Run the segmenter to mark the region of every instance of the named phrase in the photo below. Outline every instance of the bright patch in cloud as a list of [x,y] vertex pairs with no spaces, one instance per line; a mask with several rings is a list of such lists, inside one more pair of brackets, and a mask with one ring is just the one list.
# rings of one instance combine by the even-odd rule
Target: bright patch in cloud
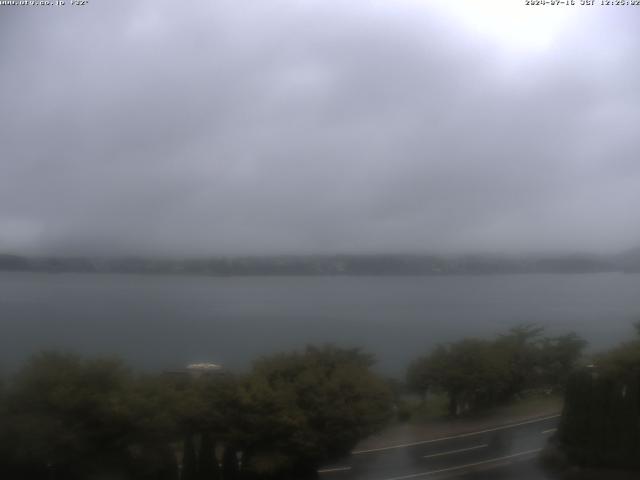
[[522,50],[545,50],[551,47],[557,36],[566,25],[568,20],[578,11],[579,7],[561,6],[526,6],[524,1],[502,0],[479,1],[475,0],[459,0],[455,1],[440,1],[433,4],[439,9],[444,11],[463,24],[469,30],[480,35],[498,41],[505,49]]

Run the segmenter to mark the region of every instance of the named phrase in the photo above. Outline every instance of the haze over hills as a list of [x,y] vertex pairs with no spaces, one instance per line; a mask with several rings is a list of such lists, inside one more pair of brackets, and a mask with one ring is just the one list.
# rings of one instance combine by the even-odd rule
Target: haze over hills
[[505,256],[493,255],[456,255],[364,254],[251,256],[217,256],[197,258],[107,257],[33,257],[5,254],[0,256],[0,271],[48,272],[56,273],[69,272],[104,273],[161,274],[236,275],[420,275],[542,273],[640,272],[640,248],[613,255],[578,254]]
[[20,50],[2,56],[3,86],[0,103],[7,120],[0,132],[0,251],[25,255],[124,256],[134,254],[177,257],[237,254],[422,252],[424,248],[447,255],[468,252],[618,252],[638,245],[640,226],[633,205],[640,204],[640,164],[637,160],[640,105],[637,8],[533,8],[516,1],[310,1],[210,2],[188,9],[178,2],[111,0],[80,8],[4,8],[0,17],[0,34],[6,44],[20,45]]

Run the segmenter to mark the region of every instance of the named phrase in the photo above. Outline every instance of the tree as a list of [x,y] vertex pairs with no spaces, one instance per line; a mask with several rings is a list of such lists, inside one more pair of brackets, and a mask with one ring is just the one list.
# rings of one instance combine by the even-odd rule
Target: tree
[[183,451],[182,474],[181,478],[184,480],[197,480],[197,457],[193,434],[187,433],[184,439]]
[[279,354],[256,362],[252,373],[245,383],[240,399],[245,435],[242,441],[249,465],[263,473],[269,471],[294,471],[299,478],[314,472],[319,462],[348,453],[358,440],[378,429],[391,414],[391,395],[384,381],[371,372],[372,357],[359,351],[326,346],[322,348],[308,347],[303,353]]
[[543,385],[555,388],[564,389],[569,376],[577,364],[587,343],[575,333],[571,333],[556,337],[547,337],[543,339],[540,345],[540,369],[541,373],[540,378]]
[[512,396],[520,394],[523,390],[534,385],[541,373],[540,368],[541,359],[540,356],[540,345],[544,328],[531,324],[525,324],[514,327],[506,334],[500,335],[496,341],[496,347],[506,355],[509,366],[510,376],[507,395]]
[[[10,445],[4,444],[5,453],[16,471],[31,472],[36,475],[55,471],[60,478],[83,478],[96,471],[126,471],[130,457],[127,447],[132,424],[127,402],[128,386],[131,378],[128,370],[118,361],[105,359],[85,360],[71,354],[43,353],[33,357],[17,375],[7,395],[6,404],[6,435],[10,437]],[[24,473],[21,478],[29,478],[30,473]]]
[[239,472],[237,455],[237,451],[230,446],[226,446],[224,450],[223,458],[222,477],[226,480],[237,480],[239,477]]
[[434,386],[434,372],[430,364],[429,358],[427,356],[423,356],[411,362],[407,370],[406,377],[406,383],[408,390],[421,396],[423,402],[426,400],[426,396],[430,389],[430,388]]
[[201,435],[200,447],[198,457],[198,480],[214,480],[218,478],[218,467],[214,453],[214,444],[209,433],[206,432]]
[[447,345],[441,345],[431,354],[423,358],[421,367],[413,367],[422,370],[425,381],[434,388],[444,390],[449,398],[449,414],[454,417],[466,412],[471,411],[483,406],[491,405],[503,398],[508,387],[509,371],[508,364],[500,351],[494,348],[492,342],[475,339],[466,339]]
[[534,325],[523,325],[514,328],[494,340],[485,340],[470,338],[438,347],[428,355],[421,357],[411,363],[407,371],[407,384],[411,390],[424,396],[428,390],[441,390],[447,393],[449,400],[449,412],[451,416],[495,405],[536,387],[561,388],[580,357],[586,344],[581,338],[572,333],[556,337],[542,337],[543,329]]
[[593,364],[572,373],[567,384],[564,407],[560,424],[559,437],[561,445],[572,461],[582,464],[604,467],[640,469],[640,378],[640,339],[634,339],[595,357]]

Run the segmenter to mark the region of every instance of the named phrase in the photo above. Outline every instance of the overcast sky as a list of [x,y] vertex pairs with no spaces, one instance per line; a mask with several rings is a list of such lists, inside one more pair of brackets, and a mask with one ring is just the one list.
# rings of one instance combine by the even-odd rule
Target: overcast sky
[[616,251],[640,245],[640,7],[525,7],[523,1],[422,2],[417,0],[216,0],[192,2],[90,0],[87,7],[0,7],[0,252],[47,254],[162,254],[175,255],[364,252],[477,252]]

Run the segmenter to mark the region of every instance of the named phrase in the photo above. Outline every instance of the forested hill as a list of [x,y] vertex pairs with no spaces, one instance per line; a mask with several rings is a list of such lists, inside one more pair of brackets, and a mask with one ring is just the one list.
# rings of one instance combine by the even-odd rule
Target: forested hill
[[151,274],[194,274],[223,276],[232,275],[435,275],[468,274],[535,273],[586,273],[619,271],[640,272],[640,251],[610,257],[589,255],[507,257],[471,255],[463,256],[407,255],[358,255],[217,257],[190,259],[147,258],[29,257],[0,254],[0,271],[53,272],[126,273]]

